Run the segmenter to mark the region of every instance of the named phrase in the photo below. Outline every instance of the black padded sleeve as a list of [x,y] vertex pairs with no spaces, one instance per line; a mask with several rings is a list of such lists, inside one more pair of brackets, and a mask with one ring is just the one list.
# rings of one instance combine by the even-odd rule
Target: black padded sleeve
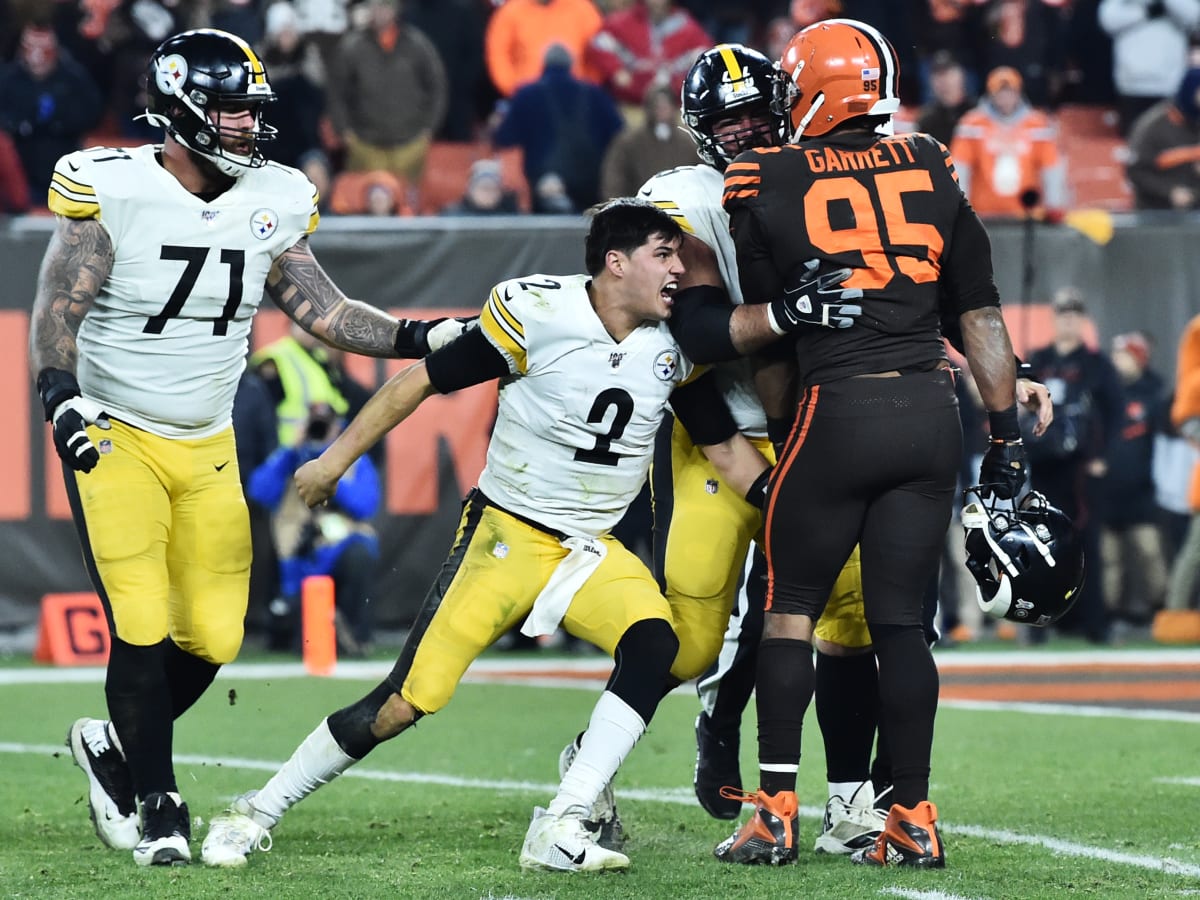
[[697,285],[677,292],[672,299],[672,309],[668,324],[673,335],[686,356],[695,363],[704,364],[733,360],[740,356],[734,346],[730,334],[730,321],[734,308],[725,289],[710,285]]
[[424,358],[430,381],[437,391],[444,394],[510,374],[508,363],[504,357],[486,337],[481,329],[477,327],[471,329],[453,341]]

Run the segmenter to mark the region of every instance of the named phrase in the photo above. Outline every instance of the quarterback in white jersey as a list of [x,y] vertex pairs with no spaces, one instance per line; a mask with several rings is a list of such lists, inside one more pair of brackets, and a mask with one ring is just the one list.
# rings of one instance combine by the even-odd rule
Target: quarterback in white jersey
[[625,868],[629,858],[594,842],[584,822],[598,795],[644,731],[667,687],[669,670],[678,649],[670,607],[643,563],[608,533],[642,485],[652,453],[654,434],[671,402],[719,464],[723,479],[742,494],[760,493],[768,465],[722,410],[719,396],[704,375],[684,384],[691,371],[665,324],[683,267],[677,253],[682,234],[672,218],[645,201],[622,199],[604,206],[592,219],[585,252],[589,276],[537,276],[505,281],[492,291],[476,329],[391,379],[367,404],[331,446],[295,474],[301,495],[311,506],[327,500],[350,464],[429,396],[500,377],[499,416],[479,488],[469,494],[454,545],[390,676],[365,698],[327,717],[261,790],[238,799],[227,814],[215,819],[201,851],[205,862],[220,866],[241,865],[290,806],[355,763],[378,744],[446,705],[469,664],[499,637],[519,624],[527,635],[547,634],[559,626],[613,655],[617,665],[552,803],[536,810],[520,855],[521,867],[572,871]]
[[98,836],[111,848],[130,850],[139,865],[171,865],[189,862],[190,819],[177,787],[172,761],[172,722],[194,703],[240,647],[248,596],[250,535],[231,426],[232,401],[244,364],[251,321],[264,292],[302,328],[333,346],[373,356],[415,358],[462,332],[462,324],[406,322],[344,295],[320,269],[306,242],[318,223],[315,189],[299,171],[266,162],[257,145],[275,133],[261,118],[261,107],[274,98],[262,63],[244,40],[217,30],[196,30],[171,37],[154,52],[149,65],[147,119],[166,130],[163,144],[129,149],[95,148],[66,155],[56,165],[47,201],[58,220],[40,272],[31,320],[30,363],[63,469],[88,571],[105,608],[112,639],[106,686],[110,720],[79,718],[67,735],[73,757],[89,779],[89,806]]
[[[502,385],[498,415],[479,486],[487,496],[505,508],[560,532],[597,537],[611,530],[644,485],[663,408],[674,389],[689,377],[692,367],[679,350],[665,322],[642,325],[619,343],[610,335],[592,307],[588,292],[589,276],[550,277],[539,275],[502,283],[493,290],[479,321],[483,333],[507,361],[511,375]],[[597,423],[610,423],[602,433],[596,434]]]

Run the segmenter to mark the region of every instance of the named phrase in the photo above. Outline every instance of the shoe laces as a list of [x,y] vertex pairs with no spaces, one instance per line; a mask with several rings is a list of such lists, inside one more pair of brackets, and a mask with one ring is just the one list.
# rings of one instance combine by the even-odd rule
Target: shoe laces
[[724,799],[732,800],[747,804],[758,805],[758,792],[748,792],[742,789],[732,786],[726,785],[719,788],[719,795]]
[[227,830],[228,839],[233,843],[250,845],[253,849],[268,853],[273,845],[273,840],[270,830],[265,828],[254,821],[252,817],[234,810],[230,810],[212,820],[212,827],[221,827]]

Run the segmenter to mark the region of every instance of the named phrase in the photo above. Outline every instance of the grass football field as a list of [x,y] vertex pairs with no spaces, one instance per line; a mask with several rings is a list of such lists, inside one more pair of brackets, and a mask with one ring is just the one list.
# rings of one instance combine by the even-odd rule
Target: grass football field
[[[801,858],[780,870],[719,864],[710,853],[732,826],[709,818],[692,798],[694,694],[684,689],[669,696],[618,777],[618,802],[629,836],[630,871],[598,876],[523,873],[516,860],[532,809],[554,796],[558,750],[585,724],[599,686],[569,669],[602,670],[600,658],[552,661],[497,655],[461,688],[449,708],[376,750],[349,773],[295,807],[275,830],[272,852],[255,854],[243,870],[211,870],[197,863],[207,820],[238,793],[259,786],[324,715],[364,694],[388,670],[388,661],[340,666],[336,678],[304,677],[298,665],[277,658],[228,667],[202,701],[176,726],[177,775],[193,817],[193,866],[139,869],[128,852],[107,851],[96,839],[87,815],[86,781],[61,743],[71,721],[81,715],[104,715],[100,670],[64,670],[8,662],[0,672],[0,898],[431,898],[453,900],[645,898],[649,900],[811,898],[914,898],[918,900],[1008,900],[1012,898],[1152,898],[1200,896],[1200,715],[1167,701],[1195,692],[1200,655],[1177,669],[1176,680],[1138,692],[1139,675],[1123,677],[1125,698],[1116,704],[1043,702],[1054,692],[1033,690],[1014,653],[1012,702],[948,688],[944,677],[933,764],[932,798],[939,806],[948,862],[945,871],[873,870],[810,852],[826,793],[822,749],[811,709],[801,769]],[[754,728],[752,707],[743,737],[743,773],[753,782]],[[955,649],[938,660],[965,658]]]

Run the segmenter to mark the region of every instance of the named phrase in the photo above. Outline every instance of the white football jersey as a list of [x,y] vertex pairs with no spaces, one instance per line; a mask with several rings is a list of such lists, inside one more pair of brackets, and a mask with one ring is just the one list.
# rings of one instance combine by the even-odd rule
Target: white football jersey
[[[724,178],[716,169],[704,164],[673,168],[652,176],[640,189],[639,196],[650,200],[674,218],[685,232],[701,240],[714,251],[725,288],[734,304],[744,303],[738,276],[735,249],[729,227],[729,218],[722,205]],[[739,430],[750,437],[766,437],[766,418],[753,385],[750,361],[744,358],[714,365],[714,376]]]
[[619,343],[611,337],[593,309],[586,287],[590,277],[533,275],[500,283],[494,288],[479,320],[482,331],[508,362],[511,375],[501,379],[497,419],[479,485],[484,494],[505,509],[567,535],[594,537],[607,533],[618,522],[645,482],[653,453],[655,437],[672,391],[690,375],[693,366],[681,353],[665,322],[643,324]]
[[247,171],[234,185],[209,203],[190,193],[156,159],[157,145],[127,149],[93,148],[65,155],[57,162],[49,193],[49,209],[68,218],[96,218],[111,236],[115,256],[111,272],[79,329],[77,375],[83,394],[100,402],[111,416],[167,438],[202,438],[219,432],[229,425],[235,391],[244,366],[252,318],[262,300],[266,278],[274,259],[317,227],[316,189],[300,171],[272,163]]

